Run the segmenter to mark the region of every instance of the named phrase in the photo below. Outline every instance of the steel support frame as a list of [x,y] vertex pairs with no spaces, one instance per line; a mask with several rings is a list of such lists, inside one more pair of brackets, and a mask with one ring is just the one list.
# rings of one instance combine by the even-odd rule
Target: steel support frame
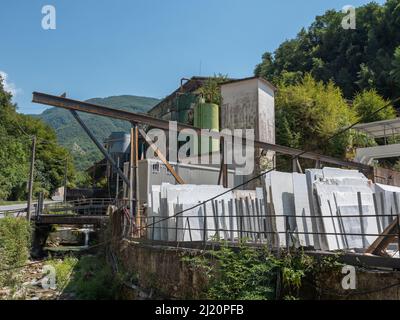
[[112,166],[118,173],[127,185],[129,185],[129,180],[115,162],[104,147],[103,146],[92,133],[90,130],[83,121],[75,110],[70,110],[70,112],[90,138],[95,144],[104,156],[110,163]]
[[159,148],[156,147],[151,139],[146,133],[143,129],[139,129],[139,132],[151,149],[156,153],[158,157],[163,163],[167,168],[169,172],[173,175],[175,179],[178,184],[185,184],[184,180],[181,178],[168,161]]
[[[136,123],[149,125],[149,126],[165,130],[169,130],[169,121],[155,118],[148,115],[119,110],[90,103],[52,95],[37,92],[33,92],[33,102],[46,105],[77,111],[104,116]],[[254,147],[266,150],[269,150],[294,157],[298,157],[336,165],[354,168],[368,172],[373,168],[367,165],[350,161],[338,159],[333,157],[322,155],[312,152],[305,152],[301,150],[284,146],[254,140]],[[188,125],[180,123],[177,123],[177,130],[179,131],[183,129],[191,129],[202,135],[201,129]],[[217,132],[209,131],[206,136],[218,139],[223,135]],[[246,142],[246,138],[242,138],[244,142]]]

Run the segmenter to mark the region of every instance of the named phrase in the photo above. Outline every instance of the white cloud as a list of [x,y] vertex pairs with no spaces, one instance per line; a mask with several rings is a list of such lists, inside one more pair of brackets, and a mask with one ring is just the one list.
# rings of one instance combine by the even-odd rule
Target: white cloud
[[0,75],[3,80],[3,82],[4,90],[12,94],[14,98],[19,92],[20,94],[21,90],[22,89],[17,88],[16,85],[8,80],[8,74],[3,71],[0,70]]

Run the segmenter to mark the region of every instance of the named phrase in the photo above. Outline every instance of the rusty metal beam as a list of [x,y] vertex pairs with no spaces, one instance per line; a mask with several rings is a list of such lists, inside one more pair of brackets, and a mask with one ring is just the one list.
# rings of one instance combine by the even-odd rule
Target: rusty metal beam
[[[155,118],[144,114],[140,114],[111,108],[103,106],[62,97],[37,92],[33,92],[33,98],[32,102],[77,111],[129,121],[152,126],[160,129],[169,130],[169,121]],[[350,161],[338,159],[333,157],[322,155],[312,152],[304,152],[301,150],[284,146],[254,140],[254,146],[257,148],[274,151],[282,154],[309,159],[341,166],[350,167],[366,171],[370,171],[372,167],[367,165]],[[178,131],[185,129],[190,129],[195,130],[198,134],[202,134],[201,129],[188,125],[180,123],[177,123],[177,127]],[[221,134],[217,132],[209,131],[206,135],[219,140]],[[244,137],[242,141],[247,141]]]
[[107,151],[103,146],[92,133],[90,130],[79,116],[76,111],[72,110],[70,110],[71,113],[76,120],[87,134],[89,137],[95,144],[104,156],[111,164],[112,166],[118,173],[124,181],[124,182],[129,184],[129,180],[122,171],[117,165],[110,155],[109,155]]
[[45,214],[40,216],[36,223],[39,224],[48,224],[79,225],[83,225],[87,224],[92,225],[98,225],[106,222],[109,220],[109,216],[105,215],[92,215],[88,216],[78,215],[53,215]]

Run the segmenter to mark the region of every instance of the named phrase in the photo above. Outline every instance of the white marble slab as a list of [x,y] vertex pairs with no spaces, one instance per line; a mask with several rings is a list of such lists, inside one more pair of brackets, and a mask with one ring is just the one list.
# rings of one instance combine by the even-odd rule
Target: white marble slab
[[279,237],[279,242],[281,246],[287,246],[286,235],[286,218],[284,217],[289,217],[289,221],[290,229],[293,230],[295,229],[295,217],[294,219],[295,212],[294,203],[293,184],[292,173],[279,172],[273,171],[275,172],[271,172],[271,180],[272,200],[275,213],[276,229],[278,233]]
[[[346,235],[346,246],[349,248],[367,248],[376,240],[377,236],[358,236],[354,234],[364,234],[377,235],[378,233],[377,221],[375,217],[361,217],[366,216],[375,215],[375,210],[373,200],[372,192],[366,193],[360,193],[360,200],[358,194],[354,192],[335,192],[335,196],[339,212],[340,211],[342,223],[344,227]],[[346,216],[352,216],[347,218]]]
[[296,221],[296,226],[295,231],[298,231],[299,233],[294,235],[297,241],[296,246],[314,246],[313,223],[313,219],[311,215],[310,205],[308,193],[306,175],[298,173],[293,173],[294,206],[295,206]]

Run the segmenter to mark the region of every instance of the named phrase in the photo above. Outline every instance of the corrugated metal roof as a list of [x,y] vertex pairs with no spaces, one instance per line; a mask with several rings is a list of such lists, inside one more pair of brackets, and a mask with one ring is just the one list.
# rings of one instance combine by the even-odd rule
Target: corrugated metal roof
[[264,78],[263,77],[253,76],[254,77],[250,77],[239,79],[233,79],[223,83],[222,85],[226,85],[229,84],[234,83],[251,80],[257,79],[263,82],[268,86],[275,91],[277,91],[277,89],[274,85]]
[[365,133],[375,138],[389,137],[393,135],[400,135],[400,118],[395,118],[397,119],[392,119],[362,124],[358,124],[352,128],[356,130]]

